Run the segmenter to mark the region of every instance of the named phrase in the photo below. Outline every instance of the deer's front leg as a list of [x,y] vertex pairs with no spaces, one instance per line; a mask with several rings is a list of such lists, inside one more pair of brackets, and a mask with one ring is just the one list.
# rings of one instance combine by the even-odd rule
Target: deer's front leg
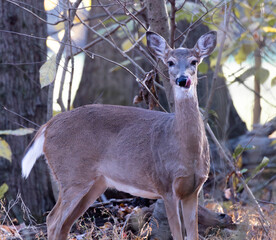
[[198,192],[196,191],[191,195],[182,199],[181,202],[183,216],[184,222],[185,227],[187,235],[187,240],[198,240]]
[[181,223],[179,213],[179,199],[178,199],[174,196],[168,196],[164,198],[163,197],[166,210],[166,212],[170,228],[172,235],[174,240],[183,240],[182,232],[181,227]]

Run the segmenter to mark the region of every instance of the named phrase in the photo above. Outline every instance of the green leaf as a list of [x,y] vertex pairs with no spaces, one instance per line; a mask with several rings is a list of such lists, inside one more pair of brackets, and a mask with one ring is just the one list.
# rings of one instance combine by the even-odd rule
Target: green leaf
[[245,80],[251,76],[253,76],[255,72],[255,68],[253,67],[252,67],[248,69],[237,78],[236,81],[240,82],[244,82]]
[[239,8],[235,8],[233,10],[235,15],[239,20],[240,17],[240,13],[238,9]]
[[[269,158],[265,157],[264,156],[260,164],[253,170],[251,174],[245,181],[246,184],[258,174],[261,170],[267,166],[269,162]],[[241,185],[237,191],[238,192],[239,192],[243,189],[243,185]]]
[[40,73],[40,80],[41,88],[42,88],[49,85],[50,84],[55,80],[56,72],[56,54],[53,54],[50,59],[45,62],[41,67],[39,71]]
[[206,74],[208,72],[208,68],[209,68],[207,63],[206,62],[202,62],[198,67],[198,71],[203,74]]
[[9,188],[7,184],[5,183],[3,183],[0,187],[0,199],[2,199],[3,198],[5,193],[7,192]]
[[249,146],[243,147],[242,145],[238,144],[235,149],[232,155],[234,159],[235,158],[236,159],[238,157],[245,151],[255,149],[255,146]]
[[276,84],[276,77],[274,77],[271,81],[271,87],[275,86]]
[[219,117],[216,111],[212,109],[210,109],[208,113],[209,113],[209,115],[217,119],[219,119]]
[[33,133],[34,131],[34,129],[30,128],[18,128],[20,129],[12,130],[0,130],[0,135],[10,135],[21,136]]
[[245,168],[244,168],[240,171],[242,174],[243,174],[249,170]]
[[4,139],[0,138],[0,157],[2,157],[10,161],[11,161],[12,155],[12,153],[9,145]]
[[270,144],[270,146],[276,145],[276,140],[273,140]]
[[250,53],[252,53],[252,51],[254,51],[255,46],[252,44],[242,44],[242,45],[239,50],[237,54],[234,57],[237,63],[240,64],[245,61]]
[[256,78],[256,80],[257,78],[262,85],[266,80],[267,80],[269,76],[269,72],[268,70],[264,68],[261,68],[257,70],[255,74]]
[[[256,67],[252,67],[248,69],[238,77],[237,76],[236,81],[241,82],[243,82],[248,78],[252,76],[256,76],[257,80],[258,78],[261,84],[262,84],[267,80],[269,76],[269,72],[268,70],[264,68],[260,68],[260,69],[256,71],[255,68]],[[276,82],[274,83],[275,85],[276,83]],[[276,81],[275,79],[274,81]]]

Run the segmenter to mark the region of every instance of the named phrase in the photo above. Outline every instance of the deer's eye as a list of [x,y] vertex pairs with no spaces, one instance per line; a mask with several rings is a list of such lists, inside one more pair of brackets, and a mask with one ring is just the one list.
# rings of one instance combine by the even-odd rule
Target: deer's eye
[[169,67],[171,67],[175,65],[173,61],[169,61],[167,62]]
[[198,61],[197,60],[193,60],[192,62],[191,60],[191,65],[193,66],[197,65]]

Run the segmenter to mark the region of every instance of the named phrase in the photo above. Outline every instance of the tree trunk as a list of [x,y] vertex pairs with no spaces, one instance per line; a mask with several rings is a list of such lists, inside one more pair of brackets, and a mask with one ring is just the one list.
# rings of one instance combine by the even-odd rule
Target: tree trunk
[[[47,89],[41,90],[39,82],[39,69],[42,63],[46,61],[47,52],[45,40],[40,40],[11,33],[6,33],[0,32],[0,101],[1,105],[0,124],[0,130],[11,129],[16,129],[23,126],[26,127],[37,128],[33,124],[23,119],[23,117],[38,124],[43,124],[46,120],[46,115]],[[27,180],[24,180],[21,176],[21,160],[24,154],[26,148],[33,136],[29,135],[25,136],[2,136],[10,145],[12,152],[12,164],[4,159],[0,159],[0,186],[4,181],[9,185],[9,190],[5,196],[8,202],[14,201],[19,193],[20,193],[25,204],[30,210],[32,215],[40,221],[44,213],[52,208],[54,203],[51,188],[50,179],[47,166],[45,161],[38,161]],[[0,29],[15,32],[46,38],[47,34],[46,24],[26,11],[6,1],[0,0]],[[44,11],[43,1],[29,0],[22,0],[21,3],[25,2],[30,10],[44,19],[46,19],[46,15]],[[23,212],[19,204],[13,207],[11,211],[21,223],[23,220],[22,216]],[[19,114],[17,115],[3,109],[4,105],[9,110]]]
[[[116,68],[117,66],[102,59],[96,57],[93,59],[86,57],[82,77],[73,105],[76,107],[87,104],[98,103],[120,105],[132,105],[133,97],[138,91],[139,87],[134,78],[130,75],[126,74],[125,70],[119,68],[115,71],[111,71],[112,68]],[[90,48],[89,50],[105,57],[119,63],[125,60],[116,49],[113,48],[110,44],[103,40],[102,40]],[[107,16],[106,13],[99,5],[96,0],[95,4],[98,6],[92,6],[90,13],[90,16],[102,16],[90,21],[90,25],[93,26],[99,23],[99,19]],[[122,40],[113,33],[112,38],[119,47],[122,42]],[[95,34],[89,30],[87,40],[90,42],[95,39]],[[111,1],[100,1],[101,4],[107,4]],[[103,29],[102,24],[96,30]],[[115,7],[109,9],[110,12],[114,11]]]
[[255,70],[256,70],[254,78],[254,99],[253,118],[253,125],[255,124],[259,124],[260,122],[261,111],[261,107],[260,100],[261,102],[260,93],[260,83],[261,81],[259,71],[261,67],[261,60],[262,62],[261,53],[261,49],[259,48],[257,48],[254,53],[255,63]]
[[[165,0],[148,0],[146,1],[147,5],[147,17],[148,23],[150,27],[150,31],[160,34],[168,43],[170,39],[170,27],[168,14]],[[160,78],[162,81],[163,85],[165,89],[165,98],[167,99],[168,105],[168,106],[163,103],[164,107],[169,111],[173,111],[174,109],[174,101],[173,97],[172,88],[169,81],[169,78],[166,78],[161,75],[160,74]],[[166,76],[168,76],[167,71],[167,67],[160,60],[159,67],[162,73]],[[164,98],[162,95],[160,97]]]

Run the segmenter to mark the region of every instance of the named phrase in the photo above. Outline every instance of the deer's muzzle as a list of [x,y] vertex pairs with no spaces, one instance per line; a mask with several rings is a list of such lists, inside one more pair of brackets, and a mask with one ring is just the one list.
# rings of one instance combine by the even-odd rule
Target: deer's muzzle
[[181,87],[188,88],[189,88],[191,84],[191,80],[186,76],[180,76],[180,77],[176,79],[176,84]]

